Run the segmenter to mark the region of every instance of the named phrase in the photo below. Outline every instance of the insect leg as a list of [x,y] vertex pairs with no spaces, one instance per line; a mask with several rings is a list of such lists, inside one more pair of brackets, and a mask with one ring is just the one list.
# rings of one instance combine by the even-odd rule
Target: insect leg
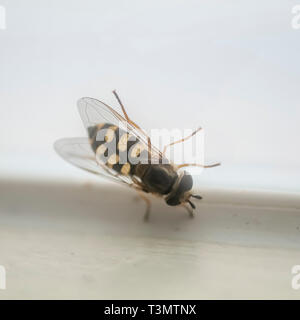
[[190,218],[194,218],[194,216],[193,209],[186,205],[187,204],[182,204],[183,207],[188,211],[189,215]]
[[171,143],[165,146],[163,150],[163,155],[165,155],[165,153],[168,147],[169,147],[178,143],[179,143],[183,142],[187,140],[193,136],[202,129],[200,126],[199,128],[195,130],[192,134],[184,138]]
[[139,126],[134,122],[130,119],[126,111],[124,106],[119,97],[116,91],[117,90],[113,90],[113,94],[114,94],[122,109],[124,116],[128,123],[129,123],[144,134],[145,134]]
[[145,201],[147,208],[146,206],[146,211],[144,215],[144,220],[146,223],[149,219],[151,204],[151,202],[148,197],[145,196],[143,192],[139,191],[138,190],[139,196]]
[[129,123],[130,121],[130,120],[128,116],[124,106],[121,101],[116,91],[117,90],[113,90],[113,94],[114,94],[121,107],[124,114],[125,118]]
[[194,163],[190,163],[192,164],[182,164],[177,166],[178,169],[185,167],[192,166],[200,167],[205,168],[210,168],[218,166],[222,165],[220,164],[222,163],[217,163],[210,165],[205,165]]
[[145,136],[147,136],[148,148],[148,153],[151,154],[151,139],[146,134],[135,122],[130,119],[121,100],[118,95],[116,91],[117,90],[113,90],[113,94],[114,94],[122,109],[124,116],[128,123],[129,123],[134,127],[141,133]]

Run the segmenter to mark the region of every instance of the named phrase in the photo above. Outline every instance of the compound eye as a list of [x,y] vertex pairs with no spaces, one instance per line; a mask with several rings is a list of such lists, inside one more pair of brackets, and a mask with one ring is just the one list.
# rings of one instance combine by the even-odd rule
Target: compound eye
[[193,180],[191,175],[187,174],[186,174],[182,177],[182,181],[181,179],[179,186],[179,191],[183,193],[184,192],[191,190],[193,185]]

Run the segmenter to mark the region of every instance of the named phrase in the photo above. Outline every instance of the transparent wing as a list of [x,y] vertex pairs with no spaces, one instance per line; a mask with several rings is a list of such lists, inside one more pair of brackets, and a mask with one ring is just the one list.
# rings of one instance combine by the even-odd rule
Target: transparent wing
[[[86,128],[104,122],[119,126],[122,129],[126,131],[134,136],[147,146],[148,151],[149,149],[149,142],[150,140],[146,133],[138,127],[133,123],[130,123],[122,116],[112,108],[103,102],[99,101],[99,100],[87,97],[84,97],[79,100],[77,104],[80,115],[84,124]],[[155,147],[156,146],[151,145],[151,159],[162,159],[163,156],[160,150]]]
[[129,176],[120,175],[114,170],[109,168],[103,164],[98,163],[94,153],[90,146],[88,138],[83,138],[66,138],[58,140],[54,143],[54,147],[57,153],[64,159],[68,162],[80,168],[90,172],[104,177],[111,180],[124,183],[131,187],[138,188]]

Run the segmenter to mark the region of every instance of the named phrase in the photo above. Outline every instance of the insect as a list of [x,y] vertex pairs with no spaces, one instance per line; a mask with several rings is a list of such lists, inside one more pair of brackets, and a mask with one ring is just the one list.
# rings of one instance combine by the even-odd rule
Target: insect
[[[147,194],[153,194],[164,199],[167,205],[174,206],[184,206],[192,218],[195,206],[190,198],[203,199],[200,195],[192,194],[193,180],[190,174],[179,169],[189,166],[198,166],[209,168],[220,165],[220,162],[212,165],[186,164],[174,165],[165,155],[167,148],[175,144],[183,142],[195,135],[201,128],[197,129],[190,135],[180,140],[171,143],[165,146],[162,152],[151,144],[151,139],[135,122],[130,119],[115,89],[113,92],[122,110],[124,117],[108,105],[96,99],[85,97],[78,100],[78,109],[82,120],[88,132],[88,138],[67,138],[56,141],[54,147],[58,154],[67,161],[76,166],[93,173],[126,185],[135,189],[146,203],[146,211],[143,219],[148,220],[151,204]],[[109,153],[110,149],[114,151]]]

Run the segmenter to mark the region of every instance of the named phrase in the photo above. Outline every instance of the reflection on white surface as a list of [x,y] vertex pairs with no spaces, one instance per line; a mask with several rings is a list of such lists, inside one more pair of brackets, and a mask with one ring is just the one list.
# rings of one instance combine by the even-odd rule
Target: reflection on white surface
[[[300,172],[293,167],[283,166],[244,166],[240,165],[233,166],[223,161],[222,166],[209,169],[201,170],[191,168],[186,169],[194,176],[194,188],[231,189],[244,189],[256,191],[261,190],[267,191],[299,193]],[[2,178],[9,179],[16,179],[54,181],[62,181],[69,182],[73,181],[106,183],[108,181],[99,176],[95,176],[71,165],[62,160],[53,149],[52,154],[46,157],[37,153],[29,154],[28,156],[2,155],[0,159],[0,170]]]
[[1,263],[7,269],[7,290],[0,292],[0,299],[11,298],[136,298],[177,299],[224,298],[299,298],[299,293],[291,288],[291,267],[299,262],[300,237],[299,226],[300,203],[298,197],[290,198],[265,197],[258,200],[247,195],[206,192],[207,197],[197,205],[197,216],[191,220],[182,208],[175,209],[155,200],[149,223],[143,223],[144,203],[135,201],[135,193],[123,188],[109,188],[94,184],[56,184],[3,182],[0,186],[0,241]]

